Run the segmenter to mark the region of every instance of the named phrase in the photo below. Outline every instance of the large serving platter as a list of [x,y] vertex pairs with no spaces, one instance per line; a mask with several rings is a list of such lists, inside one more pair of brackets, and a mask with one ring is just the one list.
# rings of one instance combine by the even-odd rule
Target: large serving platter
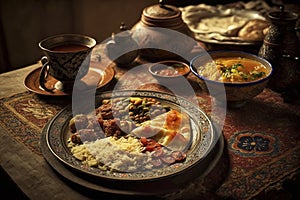
[[[149,97],[154,98],[166,105],[186,113],[189,115],[192,128],[191,146],[187,152],[187,159],[183,162],[170,165],[160,169],[155,169],[144,172],[114,172],[87,166],[73,156],[67,144],[70,134],[68,126],[70,120],[73,116],[71,106],[68,106],[55,116],[46,128],[44,137],[47,150],[68,169],[72,171],[84,179],[91,181],[97,185],[103,185],[103,182],[110,182],[105,186],[109,185],[115,189],[120,190],[126,188],[126,191],[133,191],[136,193],[153,193],[162,192],[162,188],[156,187],[161,183],[165,184],[163,191],[166,192],[176,188],[180,188],[188,181],[204,174],[210,165],[210,161],[214,157],[208,158],[211,152],[219,139],[208,116],[197,106],[191,102],[183,98],[169,94],[150,91],[116,91],[103,93],[96,96],[96,107],[105,99],[124,97]],[[143,187],[139,184],[143,182]]]
[[[103,195],[103,192],[107,196],[112,195],[115,199],[117,195],[121,198],[125,196],[132,196],[136,197],[139,196],[152,195],[167,194],[169,192],[177,191],[179,189],[183,190],[191,184],[198,180],[193,180],[185,186],[181,187],[179,186],[174,188],[168,187],[170,191],[160,190],[159,186],[165,183],[156,184],[156,191],[139,191],[135,189],[129,189],[131,187],[115,188],[113,184],[109,184],[105,181],[93,181],[94,179],[85,176],[72,170],[66,166],[55,157],[50,150],[47,145],[45,136],[46,136],[48,128],[51,123],[50,121],[45,127],[42,132],[41,140],[40,143],[42,152],[44,157],[47,162],[53,169],[61,177],[65,180],[70,181],[74,187],[78,188],[79,187],[85,190],[91,191],[96,196],[99,191],[99,195]],[[202,171],[199,170],[198,173],[194,173],[199,169],[196,167],[193,168],[194,172],[190,172],[192,174],[199,179],[203,178],[212,171],[219,161],[222,155],[224,147],[224,139],[222,135],[221,135],[217,143],[211,152],[201,162],[202,168],[201,166]]]

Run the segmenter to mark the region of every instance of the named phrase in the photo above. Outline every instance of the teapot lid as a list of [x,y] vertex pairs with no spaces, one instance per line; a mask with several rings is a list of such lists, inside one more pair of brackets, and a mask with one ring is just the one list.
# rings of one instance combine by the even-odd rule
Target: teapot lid
[[143,11],[141,21],[145,24],[149,26],[169,27],[172,27],[180,25],[183,23],[181,16],[181,12],[177,7],[170,5],[165,5],[163,0],[160,0],[159,3],[145,8]]
[[298,19],[298,14],[292,12],[288,12],[284,11],[284,6],[282,6],[284,5],[280,6],[280,11],[276,11],[272,12],[269,13],[268,16],[271,20],[275,20],[288,21],[293,21]]

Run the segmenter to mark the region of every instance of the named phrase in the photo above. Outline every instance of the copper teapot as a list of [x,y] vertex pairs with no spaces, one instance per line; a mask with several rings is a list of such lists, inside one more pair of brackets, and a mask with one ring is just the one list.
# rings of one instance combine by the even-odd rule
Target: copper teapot
[[166,5],[163,1],[158,2],[160,3],[144,8],[142,13],[141,20],[134,25],[131,30],[132,32],[132,37],[138,44],[140,48],[140,57],[146,60],[155,61],[170,59],[174,59],[180,54],[186,54],[192,50],[195,45],[194,37],[192,32],[184,22],[181,16],[181,11],[177,7],[170,5]]
[[111,39],[106,43],[106,49],[108,57],[115,62],[117,66],[122,67],[127,67],[137,58],[139,53],[139,49],[138,45],[132,38],[132,34],[130,30],[128,30],[124,22],[122,22],[120,28],[120,32],[118,33],[112,33]]

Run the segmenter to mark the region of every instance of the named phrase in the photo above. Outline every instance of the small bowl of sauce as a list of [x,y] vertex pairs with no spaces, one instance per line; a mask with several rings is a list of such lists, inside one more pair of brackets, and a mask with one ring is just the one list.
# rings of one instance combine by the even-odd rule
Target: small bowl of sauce
[[167,61],[162,61],[155,63],[149,67],[149,71],[153,77],[157,79],[160,82],[164,82],[164,83],[172,81],[178,81],[188,75],[190,71],[189,65],[183,62],[174,60],[165,60]]

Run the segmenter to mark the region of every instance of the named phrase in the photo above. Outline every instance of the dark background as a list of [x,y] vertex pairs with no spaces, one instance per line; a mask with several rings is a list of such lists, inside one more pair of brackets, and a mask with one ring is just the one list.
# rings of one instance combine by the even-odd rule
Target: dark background
[[[130,29],[135,23],[139,21],[143,10],[147,6],[157,4],[159,0],[24,0],[0,0],[0,73],[23,67],[37,62],[41,58],[42,53],[38,46],[39,41],[51,35],[66,33],[75,33],[88,35],[95,38],[99,43],[111,36],[111,33],[117,30],[123,20]],[[182,7],[188,5],[203,3],[214,5],[219,4],[232,3],[232,0],[219,1],[215,0],[165,0],[166,3]],[[286,3],[297,2],[290,0],[266,0],[271,4],[276,3],[280,4],[282,1]]]
[[[38,42],[46,37],[56,34],[67,33],[72,33],[85,34],[94,37],[99,43],[111,36],[111,33],[117,30],[123,20],[129,28],[139,21],[143,9],[147,6],[157,4],[159,0],[27,0],[23,1],[19,0],[0,0],[0,73],[23,67],[37,62],[41,58],[42,53],[38,46]],[[9,199],[26,199],[26,198],[0,166],[0,195]],[[204,3],[213,5],[218,4],[235,2],[228,0],[224,1],[208,0],[166,0],[167,3],[179,6],[184,6],[194,4]],[[298,177],[296,182],[288,182],[284,184],[287,193],[291,200],[299,197],[299,182],[300,178]],[[267,0],[268,4],[294,3],[299,4],[297,0],[286,0],[282,1],[272,0]],[[281,195],[287,196],[285,192],[278,194],[278,200],[282,197]]]

